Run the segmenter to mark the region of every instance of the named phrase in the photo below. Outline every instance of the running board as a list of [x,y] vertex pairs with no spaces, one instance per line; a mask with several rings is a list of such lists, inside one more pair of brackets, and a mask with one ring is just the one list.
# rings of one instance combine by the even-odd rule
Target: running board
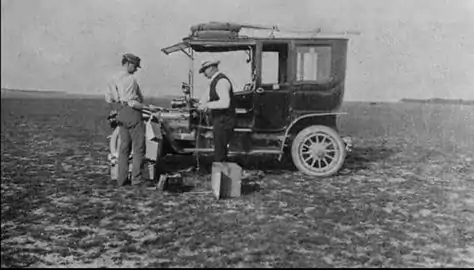
[[[278,149],[254,149],[256,150],[251,150],[247,152],[243,151],[235,151],[229,150],[229,155],[243,155],[264,154],[281,154],[281,151]],[[197,152],[200,153],[213,153],[215,149],[211,148],[186,148],[182,150],[184,151],[182,152],[189,153]]]
[[[248,128],[234,128],[233,131],[238,132],[252,132],[252,129]],[[213,130],[213,129],[212,125],[211,127],[207,126],[196,126],[197,128],[207,130]]]

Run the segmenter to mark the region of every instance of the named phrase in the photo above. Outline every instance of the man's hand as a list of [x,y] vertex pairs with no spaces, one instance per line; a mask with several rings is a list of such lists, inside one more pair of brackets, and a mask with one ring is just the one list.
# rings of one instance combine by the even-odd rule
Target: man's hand
[[118,111],[116,110],[111,110],[107,118],[109,120],[116,117],[118,115]]
[[158,106],[152,105],[148,105],[148,110],[153,111],[151,112],[156,112],[162,110],[163,108]]
[[156,111],[155,106],[151,105],[148,105],[142,104],[142,110],[147,110],[152,112]]
[[199,104],[198,109],[199,110],[206,112],[209,110],[209,106],[208,108],[207,103],[202,103],[204,104]]

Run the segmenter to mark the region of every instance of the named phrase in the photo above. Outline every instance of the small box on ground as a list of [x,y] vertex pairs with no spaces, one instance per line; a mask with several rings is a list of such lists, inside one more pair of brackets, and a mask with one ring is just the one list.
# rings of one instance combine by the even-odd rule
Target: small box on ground
[[146,162],[145,163],[144,168],[142,173],[144,179],[153,180],[154,180],[157,178],[158,174],[157,168],[155,162],[148,161]]
[[211,183],[212,189],[214,196],[218,199],[223,199],[227,198],[240,197],[241,193],[241,186],[242,168],[238,164],[234,163],[224,163],[214,162],[212,168]]
[[163,174],[162,176],[161,174],[157,185],[157,190],[161,191],[165,191],[171,188],[172,187],[182,187],[184,182],[181,174],[167,175],[169,174]]

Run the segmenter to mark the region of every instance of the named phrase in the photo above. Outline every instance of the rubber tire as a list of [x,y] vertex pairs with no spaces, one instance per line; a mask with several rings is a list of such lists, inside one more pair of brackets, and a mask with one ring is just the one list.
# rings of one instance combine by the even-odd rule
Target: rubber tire
[[[346,157],[346,151],[344,142],[339,135],[335,130],[329,127],[320,125],[314,125],[306,128],[299,132],[292,142],[291,149],[291,156],[294,164],[297,169],[303,173],[309,176],[322,177],[328,177],[333,175],[337,173],[342,167],[345,161]],[[320,172],[314,171],[305,166],[299,155],[299,146],[305,141],[306,137],[315,133],[325,133],[325,135],[331,137],[335,141],[337,145],[336,147],[340,150],[338,154],[338,157],[335,162],[328,171]]]

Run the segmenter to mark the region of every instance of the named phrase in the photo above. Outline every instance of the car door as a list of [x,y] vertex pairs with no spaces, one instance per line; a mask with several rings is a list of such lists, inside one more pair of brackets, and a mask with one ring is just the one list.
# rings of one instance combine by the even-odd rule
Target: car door
[[291,97],[291,106],[294,113],[325,112],[333,111],[338,108],[342,100],[344,92],[345,62],[346,42],[342,40],[319,39],[317,40],[299,40],[295,42],[294,57],[295,80],[293,84],[295,91]]
[[285,41],[271,41],[258,44],[257,57],[257,85],[254,98],[254,130],[271,131],[275,131],[283,129],[288,123],[290,99],[290,84],[288,79],[289,55],[289,43]]

